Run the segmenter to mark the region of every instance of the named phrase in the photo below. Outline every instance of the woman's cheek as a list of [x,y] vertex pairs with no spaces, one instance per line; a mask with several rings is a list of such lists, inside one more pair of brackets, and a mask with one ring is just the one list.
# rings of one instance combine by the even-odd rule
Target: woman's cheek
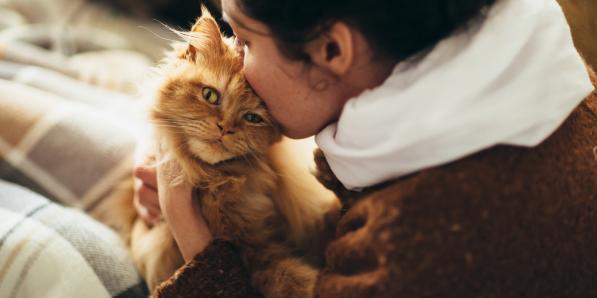
[[[267,83],[267,72],[266,65],[260,66],[255,56],[251,55],[249,52],[245,52],[244,63],[245,75],[248,82],[258,95],[268,103],[269,95],[272,91],[267,89],[272,87],[271,82]],[[264,78],[264,74],[266,75]]]
[[287,83],[284,79],[284,73],[279,73],[276,65],[277,61],[273,61],[272,57],[260,57],[249,51],[245,51],[244,62],[245,75],[247,80],[257,94],[265,103],[274,119],[286,130],[292,117],[288,110],[291,105],[287,100],[293,97],[288,94],[292,94],[292,90],[288,90]]
[[254,66],[254,62],[251,56],[246,53],[245,52],[244,61],[244,66],[245,76],[247,80],[251,86],[259,96],[262,96],[260,80],[258,76],[257,70]]

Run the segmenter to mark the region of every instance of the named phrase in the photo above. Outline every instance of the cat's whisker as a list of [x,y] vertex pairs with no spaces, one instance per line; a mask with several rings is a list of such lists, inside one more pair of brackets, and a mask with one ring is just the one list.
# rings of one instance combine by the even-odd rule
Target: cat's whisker
[[177,126],[160,125],[159,125],[155,125],[155,127],[170,129],[173,132],[171,133],[184,134],[184,132],[178,130],[181,128]]
[[183,124],[187,124],[189,123],[182,122],[178,120],[170,119],[160,119],[156,120],[152,120],[152,122],[157,123],[164,123],[180,125]]
[[164,121],[153,121],[152,120],[153,124],[158,125],[165,125],[176,126],[180,126],[176,123]]
[[[139,26],[139,28],[144,30],[152,34],[158,38],[162,40],[168,41],[173,43],[174,42],[178,42],[181,40],[176,40],[167,38],[153,31],[147,27],[145,26]],[[166,25],[162,22],[156,19],[153,19],[153,21],[155,21],[159,23],[170,30],[167,25]]]
[[180,128],[180,127],[176,125],[166,124],[153,124],[160,127],[176,128]]
[[193,128],[195,126],[194,125],[177,121],[171,120],[152,120],[153,124],[162,127],[184,128],[183,127],[189,128]]
[[190,125],[186,125],[186,127],[191,128],[198,130],[200,130],[204,131],[209,130],[204,127],[191,124]]

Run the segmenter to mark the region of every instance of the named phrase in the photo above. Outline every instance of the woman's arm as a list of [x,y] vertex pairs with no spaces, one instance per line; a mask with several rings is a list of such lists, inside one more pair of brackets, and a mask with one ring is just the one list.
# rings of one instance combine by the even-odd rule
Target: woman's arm
[[134,174],[137,178],[135,198],[135,206],[140,216],[148,223],[156,222],[162,216],[166,220],[186,262],[171,278],[160,285],[152,295],[158,297],[261,297],[250,287],[249,276],[244,267],[240,255],[232,244],[219,239],[214,240],[201,214],[197,211],[193,202],[192,188],[187,184],[172,185],[172,180],[177,176],[179,169],[176,164],[164,164],[155,168],[153,158],[149,158],[136,166]]
[[173,186],[173,180],[180,174],[180,168],[176,163],[170,162],[157,167],[157,181],[160,207],[186,263],[176,274],[157,288],[153,296],[158,297],[260,297],[250,286],[249,276],[243,265],[240,255],[232,244],[226,241],[218,239],[214,240],[193,198],[193,187],[187,183],[178,184]]
[[163,163],[156,167],[156,160],[162,160],[161,155],[155,153],[155,149],[145,148],[139,152],[135,162],[134,174],[136,178],[134,204],[138,214],[147,224],[151,225],[163,218],[167,222],[185,261],[189,261],[206,247],[213,238],[202,216],[195,206],[196,200],[193,199],[193,187],[187,183],[174,183],[176,178],[181,175],[180,166],[174,161]]
[[201,215],[196,202],[193,198],[193,186],[185,181],[176,181],[177,177],[181,177],[181,169],[178,163],[172,160],[164,163],[157,167],[157,187],[160,209],[177,243],[183,257],[186,262],[192,260],[194,256],[202,252],[212,240],[212,236],[205,221]]

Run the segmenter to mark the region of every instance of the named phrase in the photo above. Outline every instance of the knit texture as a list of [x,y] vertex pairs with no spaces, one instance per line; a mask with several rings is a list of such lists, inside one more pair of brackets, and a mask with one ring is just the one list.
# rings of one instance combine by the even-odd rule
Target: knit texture
[[204,251],[177,271],[172,278],[161,284],[151,296],[156,297],[242,297],[259,297],[250,286],[248,279],[248,274],[242,265],[242,261],[239,253],[230,242],[219,239],[214,239]]

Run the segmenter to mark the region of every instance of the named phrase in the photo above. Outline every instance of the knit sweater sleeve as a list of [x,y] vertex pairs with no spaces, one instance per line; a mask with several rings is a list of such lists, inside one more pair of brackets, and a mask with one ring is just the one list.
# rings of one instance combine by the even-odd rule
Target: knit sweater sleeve
[[413,196],[409,194],[409,189],[416,188],[416,183],[405,182],[411,186],[405,188],[392,186],[379,192],[368,195],[357,202],[347,211],[338,223],[335,237],[327,246],[325,254],[326,263],[316,283],[314,297],[321,298],[341,297],[346,298],[369,297],[467,297],[476,296],[466,292],[466,287],[471,285],[460,286],[467,278],[467,273],[474,270],[477,255],[474,249],[467,250],[467,239],[474,239],[478,230],[469,220],[482,213],[472,209],[470,214],[463,215],[467,212],[450,205],[451,201],[438,196],[424,194]]
[[244,267],[239,253],[231,243],[220,239],[215,239],[205,250],[178,270],[170,279],[162,283],[155,291],[152,296],[155,297],[210,297],[229,298],[243,297],[253,298],[262,297],[259,293],[250,286],[249,274]]

